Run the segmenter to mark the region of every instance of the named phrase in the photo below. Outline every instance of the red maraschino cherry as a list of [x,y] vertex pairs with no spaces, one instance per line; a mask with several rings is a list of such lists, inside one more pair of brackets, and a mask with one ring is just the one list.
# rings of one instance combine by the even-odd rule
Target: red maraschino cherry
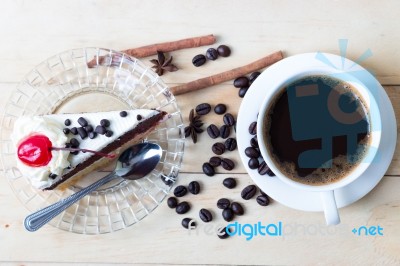
[[76,151],[89,152],[97,154],[101,156],[111,158],[115,158],[115,154],[106,154],[86,149],[72,148],[67,148],[53,147],[51,141],[47,136],[38,134],[39,135],[32,135],[28,137],[19,144],[17,152],[19,159],[24,163],[29,166],[33,167],[37,167],[44,166],[48,164],[52,158],[51,150],[61,150]]

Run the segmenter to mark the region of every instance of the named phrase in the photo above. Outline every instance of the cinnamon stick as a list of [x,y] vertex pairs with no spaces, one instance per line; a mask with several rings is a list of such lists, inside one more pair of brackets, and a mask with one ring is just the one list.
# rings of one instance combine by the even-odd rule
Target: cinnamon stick
[[207,77],[196,80],[188,83],[176,86],[170,88],[170,90],[174,95],[178,95],[212,86],[218,84],[222,83],[226,81],[232,80],[238,77],[242,76],[269,66],[283,59],[283,55],[281,51],[278,51],[251,63],[241,67],[236,68],[217,74]]
[[[195,37],[168,42],[154,44],[136,48],[120,51],[134,57],[139,58],[148,57],[146,56],[156,55],[158,50],[165,53],[178,50],[188,48],[192,48],[197,47],[214,44],[216,41],[216,36],[212,35],[207,35],[203,36]],[[97,65],[96,58],[95,58],[90,61],[87,64],[89,68],[95,67]],[[102,64],[104,62],[105,56],[99,56],[98,60],[98,64]]]

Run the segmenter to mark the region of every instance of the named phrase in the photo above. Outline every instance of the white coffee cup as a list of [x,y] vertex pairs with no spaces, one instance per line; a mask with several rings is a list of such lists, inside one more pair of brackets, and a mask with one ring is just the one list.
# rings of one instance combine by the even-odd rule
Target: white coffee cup
[[380,144],[381,136],[381,115],[377,103],[376,96],[359,80],[350,74],[333,71],[328,68],[317,68],[300,70],[288,77],[281,76],[276,78],[277,82],[273,87],[269,87],[270,92],[263,101],[259,113],[257,123],[257,132],[263,132],[265,128],[265,117],[271,104],[274,100],[275,96],[281,92],[281,90],[294,81],[307,76],[320,75],[326,75],[349,83],[358,93],[363,98],[370,115],[370,138],[369,147],[365,155],[359,164],[349,173],[344,177],[335,182],[323,185],[310,185],[294,181],[285,175],[280,168],[271,157],[271,152],[267,148],[267,143],[264,134],[257,133],[260,151],[266,163],[279,179],[289,185],[298,189],[312,192],[320,194],[322,204],[325,215],[327,225],[335,225],[340,223],[340,219],[336,203],[335,194],[335,190],[346,186],[362,176],[362,175],[374,160]]

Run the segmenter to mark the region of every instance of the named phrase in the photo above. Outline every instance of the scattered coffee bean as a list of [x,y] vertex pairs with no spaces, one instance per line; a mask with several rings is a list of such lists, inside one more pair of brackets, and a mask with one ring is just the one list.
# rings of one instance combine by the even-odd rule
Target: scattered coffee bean
[[113,131],[109,130],[107,130],[105,134],[106,137],[111,137],[113,135]]
[[248,132],[252,135],[256,135],[257,131],[257,122],[255,121],[251,123],[249,127]]
[[142,120],[143,117],[139,114],[138,114],[136,118],[137,118],[138,121]]
[[201,115],[205,115],[209,113],[211,110],[211,105],[207,103],[204,103],[197,105],[195,109],[197,114]]
[[252,158],[248,161],[248,165],[250,169],[258,169],[259,165],[259,163],[258,158]]
[[222,213],[223,219],[228,222],[232,221],[234,217],[234,213],[230,207],[226,208],[225,208]]
[[265,161],[262,161],[259,165],[258,169],[258,173],[261,175],[269,174],[268,175],[270,176],[274,176],[274,173],[272,171],[268,166]]
[[199,194],[200,190],[200,185],[197,181],[193,181],[188,184],[188,191],[192,194],[196,195]]
[[257,71],[252,73],[251,73],[249,77],[249,80],[251,83],[254,82],[261,73]]
[[212,165],[210,166],[217,167],[221,165],[221,158],[217,156],[214,156],[209,159],[209,163]]
[[70,126],[71,124],[71,120],[70,119],[66,119],[64,122],[65,127],[66,126]]
[[64,128],[63,131],[64,134],[69,134],[70,133],[70,129],[68,128]]
[[194,229],[196,228],[196,224],[194,220],[190,218],[184,218],[181,223],[184,228],[189,229]]
[[83,128],[88,132],[88,133],[93,131],[93,129],[92,125],[88,125]]
[[100,122],[100,125],[104,127],[109,127],[110,123],[110,121],[106,119],[102,119]]
[[77,135],[78,133],[78,131],[76,127],[72,127],[70,130],[70,131],[73,135]]
[[251,147],[247,147],[245,150],[245,153],[247,157],[252,158],[258,158],[260,156],[260,152],[255,148]]
[[192,60],[192,64],[196,67],[198,67],[202,65],[206,62],[206,58],[203,54],[199,54],[195,56],[194,56]]
[[214,107],[214,111],[215,113],[220,115],[225,113],[227,109],[226,105],[224,104],[218,104]]
[[266,206],[269,205],[269,200],[267,196],[265,195],[259,195],[256,199],[257,203],[262,206]]
[[225,209],[229,207],[230,205],[230,200],[226,198],[222,198],[218,200],[217,203],[217,207],[220,209]]
[[241,98],[244,98],[249,88],[247,87],[244,87],[240,88],[238,92],[238,96]]
[[239,215],[239,216],[244,214],[244,210],[241,204],[237,202],[233,202],[231,205],[231,208],[234,213],[234,214]]
[[210,137],[210,138],[215,139],[219,137],[220,133],[220,132],[217,126],[213,124],[212,124],[207,127],[207,132]]
[[96,125],[95,132],[99,134],[104,135],[107,131],[105,128],[105,127],[98,125],[97,127]]
[[176,209],[175,209],[178,214],[183,214],[187,213],[190,209],[190,206],[188,202],[184,201],[180,203],[176,206]]
[[57,174],[51,173],[49,174],[49,178],[50,178],[54,180],[57,176]]
[[223,143],[218,142],[214,144],[213,143],[212,150],[216,155],[220,155],[224,153],[225,151],[225,147]]
[[167,203],[168,207],[172,209],[172,208],[176,208],[176,207],[178,204],[178,202],[176,198],[174,197],[170,197],[167,199]]
[[87,120],[85,118],[81,117],[78,119],[78,123],[83,127],[87,126],[88,124]]
[[233,83],[234,87],[239,88],[244,87],[248,87],[249,85],[249,79],[247,77],[243,76],[241,77],[239,77],[235,79]]
[[74,148],[78,148],[80,143],[79,142],[76,138],[71,138],[70,141],[71,147]]
[[217,236],[221,239],[225,239],[229,237],[230,236],[227,232],[227,230],[230,230],[226,228],[228,227],[221,227],[223,228],[219,228],[217,231]]
[[214,167],[209,163],[204,163],[202,166],[203,173],[207,175],[208,176],[213,176],[215,173]]
[[206,56],[209,60],[213,60],[213,61],[217,59],[218,57],[218,53],[216,49],[214,48],[209,48],[209,50],[208,48],[206,52]]
[[125,111],[122,111],[118,114],[122,117],[125,117],[129,114]]
[[241,193],[241,197],[245,200],[249,200],[250,199],[255,195],[257,191],[257,187],[254,185],[249,185],[247,186],[243,189]]
[[229,178],[225,178],[223,181],[223,185],[227,188],[231,189],[235,188],[237,184],[235,179],[230,177]]
[[177,186],[174,190],[174,192],[173,192],[176,197],[182,197],[186,195],[187,193],[187,188],[185,187],[186,186],[181,185]]
[[256,134],[250,141],[250,145],[254,148],[258,148],[259,147],[258,143],[258,139]]
[[231,51],[229,47],[225,45],[220,45],[219,47],[218,45],[217,51],[219,55],[219,56],[224,57],[228,57],[231,53]]
[[79,127],[78,129],[77,127],[77,131],[79,135],[81,138],[81,139],[85,139],[87,137],[87,133],[85,129],[83,127]]
[[220,133],[220,137],[224,139],[228,138],[230,134],[230,127],[226,125],[224,125],[219,129]]
[[235,168],[235,163],[231,160],[227,158],[223,158],[221,162],[222,167],[226,170],[230,171],[233,170],[234,166]]
[[235,138],[230,138],[226,139],[225,143],[224,143],[226,150],[232,151],[235,150],[237,146],[237,142]]
[[199,215],[200,219],[205,222],[207,223],[208,222],[212,221],[213,217],[210,211],[206,209],[205,210],[204,208],[200,210]]
[[229,126],[233,126],[235,123],[236,122],[234,116],[232,114],[228,113],[224,115],[223,120],[225,124],[225,125]]

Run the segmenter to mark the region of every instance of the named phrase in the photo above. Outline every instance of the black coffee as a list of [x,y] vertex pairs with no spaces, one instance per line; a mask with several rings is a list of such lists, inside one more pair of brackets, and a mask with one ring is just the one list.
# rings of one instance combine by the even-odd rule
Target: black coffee
[[367,152],[370,138],[370,130],[369,113],[362,98],[354,87],[347,83],[338,79],[326,76],[307,76],[291,83],[280,91],[273,101],[267,112],[265,123],[266,127],[263,132],[271,158],[285,175],[295,181],[313,185],[323,185],[338,181],[349,174],[359,163]]

